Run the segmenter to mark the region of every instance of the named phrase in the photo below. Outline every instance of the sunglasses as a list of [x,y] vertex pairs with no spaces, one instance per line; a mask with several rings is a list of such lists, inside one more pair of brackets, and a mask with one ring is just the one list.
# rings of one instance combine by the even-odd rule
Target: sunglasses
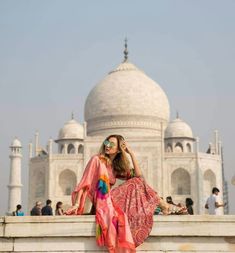
[[104,146],[109,147],[111,148],[115,146],[115,143],[111,142],[107,140],[106,140],[103,142]]

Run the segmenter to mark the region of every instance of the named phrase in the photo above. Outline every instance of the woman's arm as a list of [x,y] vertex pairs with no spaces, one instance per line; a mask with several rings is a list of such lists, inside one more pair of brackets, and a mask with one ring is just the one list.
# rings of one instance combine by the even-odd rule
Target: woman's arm
[[137,177],[143,176],[142,175],[142,174],[136,158],[133,152],[131,152],[130,154],[129,152],[134,168],[136,178]]
[[84,191],[83,187],[82,189],[80,189],[77,193],[75,198],[75,202],[73,206],[75,207],[79,207],[80,205],[80,200],[82,195]]
[[138,177],[142,176],[142,173],[139,166],[136,158],[133,151],[132,151],[129,146],[125,141],[123,144],[123,149],[130,155],[134,168],[135,176]]
[[70,215],[75,215],[73,214],[79,215],[83,213],[85,206],[85,201],[89,190],[93,187],[95,187],[94,184],[97,174],[96,172],[100,165],[100,160],[98,155],[96,155],[91,158],[86,166],[85,170],[84,170],[82,178],[72,193],[72,207],[65,212],[65,214]]

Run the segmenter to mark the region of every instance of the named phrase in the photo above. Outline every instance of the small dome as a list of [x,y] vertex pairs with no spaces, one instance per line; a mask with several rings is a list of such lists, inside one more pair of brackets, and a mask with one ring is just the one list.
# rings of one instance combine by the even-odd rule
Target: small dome
[[73,119],[65,123],[64,127],[60,129],[59,133],[58,140],[73,139],[83,139],[84,137],[84,130],[83,126],[76,121],[76,120]]
[[12,141],[11,146],[12,147],[22,147],[21,142],[17,139],[19,138],[16,138]]
[[182,120],[178,118],[176,118],[176,119],[170,122],[165,131],[165,138],[194,138],[193,135],[191,127],[186,123]]

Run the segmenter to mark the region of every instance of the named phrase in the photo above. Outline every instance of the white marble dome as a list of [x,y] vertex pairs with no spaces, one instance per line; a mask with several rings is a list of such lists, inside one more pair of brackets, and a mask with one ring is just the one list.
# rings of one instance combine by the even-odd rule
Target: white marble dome
[[160,128],[160,122],[168,123],[169,117],[169,103],[166,95],[160,86],[132,63],[125,61],[112,71],[99,83],[91,90],[86,100],[85,107],[85,121],[87,121],[87,133],[98,132],[110,128],[116,129],[129,128],[135,129],[136,128],[159,130]]
[[16,138],[12,141],[11,146],[12,147],[22,147],[21,143],[18,138]]
[[78,123],[75,119],[71,119],[60,129],[58,137],[58,140],[75,139],[83,139],[84,137],[84,129],[82,125]]
[[165,131],[165,138],[194,138],[193,135],[191,127],[189,125],[179,118],[177,118],[170,122]]

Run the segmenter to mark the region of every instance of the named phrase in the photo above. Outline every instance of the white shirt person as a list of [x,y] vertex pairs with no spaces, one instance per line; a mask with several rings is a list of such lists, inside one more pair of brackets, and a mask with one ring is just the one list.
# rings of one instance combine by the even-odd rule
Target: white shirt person
[[226,203],[222,204],[219,204],[219,202],[220,200],[218,195],[220,191],[219,190],[218,188],[214,187],[212,190],[212,195],[209,197],[208,198],[206,202],[205,208],[208,209],[209,214],[212,215],[217,215],[221,214],[219,212],[219,207],[223,207],[227,204]]

